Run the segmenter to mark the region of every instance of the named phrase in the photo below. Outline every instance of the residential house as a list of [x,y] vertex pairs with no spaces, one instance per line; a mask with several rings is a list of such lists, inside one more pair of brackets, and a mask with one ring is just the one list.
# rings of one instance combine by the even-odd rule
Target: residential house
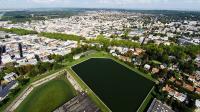
[[200,94],[200,88],[196,88],[196,91],[194,91],[198,94]]
[[176,91],[174,95],[175,98],[181,102],[185,101],[187,97],[188,96],[182,93],[180,93]]
[[157,68],[152,68],[152,69],[151,73],[154,74],[159,72],[159,69]]
[[194,87],[188,84],[184,83],[183,86],[184,88],[192,92],[193,90],[194,92]]
[[198,100],[195,100],[195,106],[198,108],[200,108],[200,99],[196,99]]
[[177,91],[173,89],[168,85],[165,86],[165,88],[164,86],[162,90],[168,92],[169,95],[174,97],[176,99],[181,102],[185,101],[187,97],[188,96],[184,94]]
[[147,64],[145,64],[144,67],[145,70],[150,70],[151,66]]

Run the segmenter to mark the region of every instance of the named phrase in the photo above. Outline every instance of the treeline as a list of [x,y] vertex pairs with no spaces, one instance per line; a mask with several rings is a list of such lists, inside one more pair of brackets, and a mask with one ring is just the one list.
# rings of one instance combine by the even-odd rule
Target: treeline
[[28,76],[32,77],[36,76],[40,74],[42,74],[48,71],[55,70],[56,70],[63,67],[64,66],[55,62],[54,63],[46,62],[39,62],[35,65],[26,65],[18,67],[15,67],[14,64],[11,63],[6,65],[0,73],[0,79],[3,79],[3,75],[4,77],[6,73],[10,73],[12,72],[16,73],[20,76],[28,75]]
[[60,18],[69,17],[78,13],[78,11],[72,10],[56,10],[52,11],[54,10],[49,11],[45,10],[46,11],[39,10],[41,11],[10,11],[5,13],[0,20],[1,21],[11,21],[12,23],[25,22],[35,20],[44,20],[48,18],[50,19],[53,18]]
[[38,35],[42,36],[53,39],[65,40],[64,41],[68,40],[81,41],[79,40],[83,39],[83,37],[75,35],[71,35],[58,33],[51,33],[43,32]]
[[89,50],[99,50],[95,47],[93,47],[85,45],[83,46],[81,46],[77,48],[74,48],[72,49],[70,54],[67,54],[63,56],[54,54],[49,55],[48,57],[50,60],[54,60],[58,63],[62,63],[64,60],[69,61],[73,61],[73,56],[80,53],[85,52]]
[[192,73],[195,69],[196,71],[197,67],[194,62],[193,60],[195,59],[198,54],[200,54],[200,45],[193,45],[181,46],[173,44],[169,46],[161,44],[160,45],[152,44],[148,44],[142,47],[146,50],[145,56],[144,54],[143,60],[157,60],[163,63],[172,64],[178,64],[178,65],[180,69],[181,70],[187,73]]
[[104,45],[104,47],[107,47],[111,45],[112,46],[117,46],[132,47],[138,47],[136,48],[140,47],[140,44],[135,42],[133,42],[129,40],[124,40],[110,39],[103,37],[99,37],[96,39],[91,39],[86,41],[86,42],[91,43],[99,43]]
[[60,33],[51,33],[45,32],[39,33],[35,31],[31,30],[27,30],[18,28],[13,28],[9,29],[5,28],[0,28],[0,31],[4,31],[8,33],[13,33],[19,35],[24,35],[35,34],[39,34],[37,35],[42,36],[53,39],[57,39],[65,41],[69,40],[80,41],[81,39],[85,39],[83,37],[75,35],[64,34]]
[[0,31],[4,31],[8,33],[13,33],[19,35],[23,35],[34,34],[38,34],[36,31],[28,30],[16,28],[6,29],[8,28],[0,28]]
[[191,45],[181,46],[173,44],[169,46],[167,45],[159,44],[161,45],[152,44],[148,44],[143,47],[146,51],[146,52],[149,56],[149,58],[157,60],[162,61],[162,62],[166,60],[162,60],[161,56],[162,57],[166,55],[168,55],[165,57],[174,56],[178,59],[181,60],[182,60],[186,59],[190,57],[190,58],[195,59],[197,54],[200,54],[200,45]]

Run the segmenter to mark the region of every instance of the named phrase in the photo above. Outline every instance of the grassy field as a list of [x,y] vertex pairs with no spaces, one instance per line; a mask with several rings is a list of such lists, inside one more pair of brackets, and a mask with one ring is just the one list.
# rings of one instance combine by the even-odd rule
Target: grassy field
[[30,79],[30,83],[29,81],[26,85],[24,85],[20,91],[12,98],[10,99],[8,103],[7,103],[1,107],[0,108],[0,112],[1,112],[7,108],[7,106],[9,106],[15,98],[23,92],[31,83],[41,79],[48,76],[53,74],[61,70],[62,70],[62,68],[57,70],[47,71],[46,73],[42,74],[39,75]]
[[16,110],[16,112],[50,112],[52,111],[61,105],[73,98],[76,94],[75,90],[73,88],[69,82],[63,77],[62,79],[58,78],[59,79],[53,79],[53,80],[46,83],[34,89],[20,105]]

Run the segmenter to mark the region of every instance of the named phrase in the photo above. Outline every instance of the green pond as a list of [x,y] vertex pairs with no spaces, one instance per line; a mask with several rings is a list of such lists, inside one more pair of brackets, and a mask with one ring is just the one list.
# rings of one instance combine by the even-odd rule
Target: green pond
[[118,63],[111,59],[92,58],[79,64],[72,67],[72,68],[77,74],[93,91],[113,112],[136,112],[152,88],[154,84],[153,82],[147,79],[126,67]]

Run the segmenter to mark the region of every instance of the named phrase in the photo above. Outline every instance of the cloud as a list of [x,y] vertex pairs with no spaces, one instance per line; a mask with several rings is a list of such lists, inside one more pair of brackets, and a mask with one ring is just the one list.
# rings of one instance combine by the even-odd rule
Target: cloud
[[39,3],[44,2],[55,2],[57,0],[30,0],[33,2]]
[[64,2],[68,0],[28,0],[35,3],[47,3],[60,2]]
[[151,9],[191,9],[200,10],[200,0],[0,0],[0,9],[5,8],[18,8],[37,7],[77,7],[96,8],[125,8]]
[[93,0],[99,2],[97,3],[109,4],[107,3],[112,4],[110,3],[115,4],[144,4],[159,3],[172,3],[176,2],[183,3],[200,3],[200,0],[95,0]]
[[64,3],[68,2],[66,3],[79,4],[88,4],[103,5],[101,4],[106,5],[113,5],[111,6],[116,5],[128,5],[143,4],[156,4],[171,3],[192,3],[197,4],[195,3],[200,3],[200,0],[27,0],[35,3]]
[[100,3],[107,3],[120,4],[128,4],[133,3],[131,4],[140,3],[147,3],[160,2],[165,2],[169,0],[96,0]]

